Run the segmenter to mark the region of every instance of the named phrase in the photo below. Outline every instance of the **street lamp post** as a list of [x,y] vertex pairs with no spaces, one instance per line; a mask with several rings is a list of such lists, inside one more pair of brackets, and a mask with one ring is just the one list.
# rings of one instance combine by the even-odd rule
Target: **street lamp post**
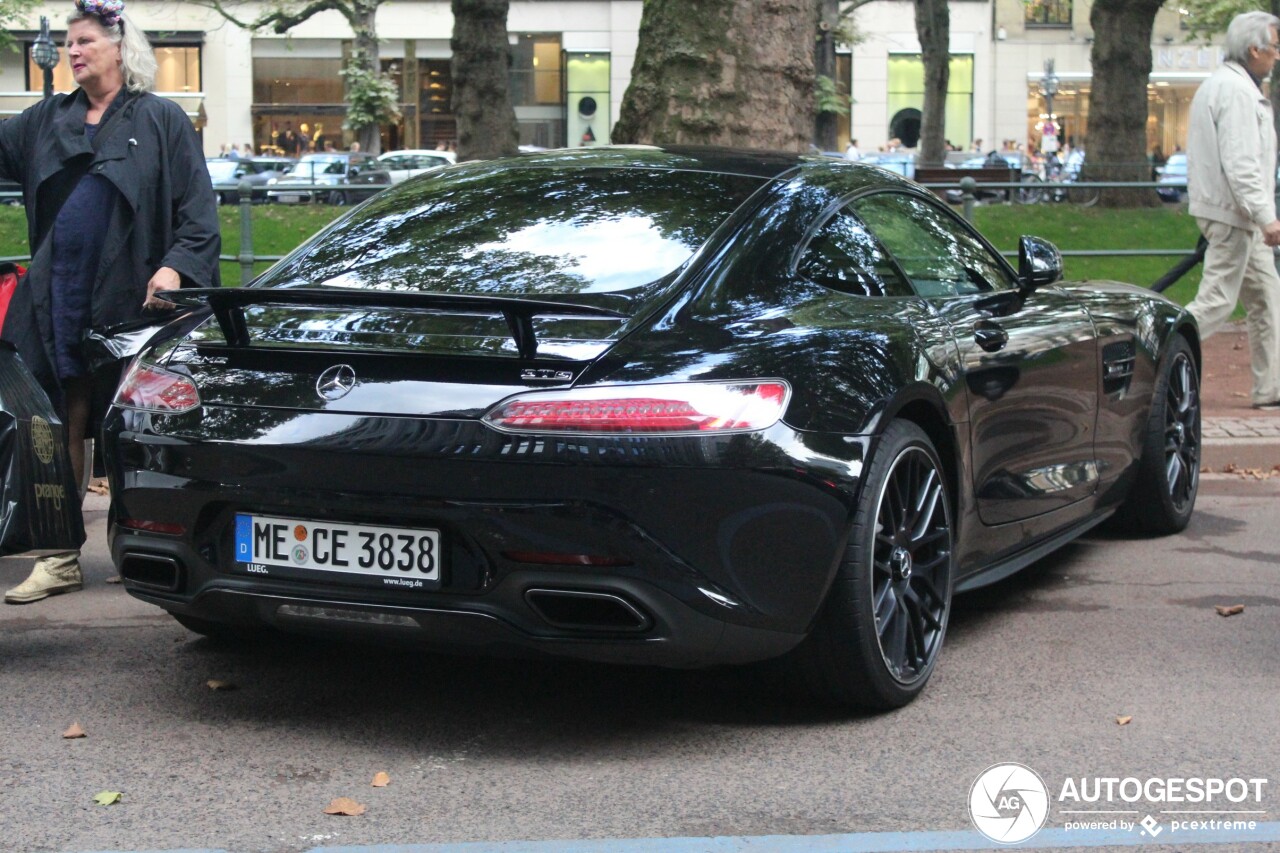
[[1054,71],[1054,59],[1050,58],[1045,60],[1045,69],[1041,84],[1041,90],[1046,102],[1047,121],[1054,122],[1053,100],[1057,93],[1059,80]]
[[31,52],[33,60],[43,70],[43,97],[47,99],[53,95],[53,70],[58,64],[60,57],[60,53],[50,36],[49,27],[49,20],[47,16],[40,16],[41,30],[32,45]]

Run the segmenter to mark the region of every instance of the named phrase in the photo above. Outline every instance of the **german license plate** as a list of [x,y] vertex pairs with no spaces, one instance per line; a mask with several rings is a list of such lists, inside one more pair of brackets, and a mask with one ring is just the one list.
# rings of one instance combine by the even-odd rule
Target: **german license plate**
[[277,197],[278,201],[282,203],[300,203],[304,201],[304,196],[299,194],[279,194]]
[[238,513],[235,517],[234,559],[250,572],[271,574],[271,568],[285,568],[379,577],[388,585],[416,588],[439,584],[441,570],[440,531],[432,529],[415,529],[281,518]]

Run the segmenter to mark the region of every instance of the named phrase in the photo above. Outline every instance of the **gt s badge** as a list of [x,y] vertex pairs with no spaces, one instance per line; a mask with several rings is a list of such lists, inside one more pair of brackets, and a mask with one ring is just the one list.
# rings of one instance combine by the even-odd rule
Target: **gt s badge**
[[572,381],[574,376],[573,372],[569,371],[546,369],[524,369],[521,373],[521,380],[548,381]]

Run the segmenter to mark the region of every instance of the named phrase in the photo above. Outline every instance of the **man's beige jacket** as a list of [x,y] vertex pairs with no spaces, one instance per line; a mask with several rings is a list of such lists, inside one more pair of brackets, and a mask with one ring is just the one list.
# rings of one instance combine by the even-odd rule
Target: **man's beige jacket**
[[1276,220],[1275,194],[1277,162],[1277,141],[1271,104],[1242,66],[1229,60],[1211,75],[1195,94],[1191,108],[1187,150],[1188,170],[1189,213],[1193,216],[1221,222],[1243,229],[1261,228]]

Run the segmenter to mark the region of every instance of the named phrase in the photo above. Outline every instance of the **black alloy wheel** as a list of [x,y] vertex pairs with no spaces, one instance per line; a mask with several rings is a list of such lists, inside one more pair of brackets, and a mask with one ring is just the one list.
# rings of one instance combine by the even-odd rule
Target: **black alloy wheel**
[[798,653],[813,691],[838,701],[878,709],[893,709],[909,703],[925,687],[943,643],[950,610],[954,556],[954,531],[951,506],[943,466],[928,436],[916,424],[897,420],[888,427],[867,470],[846,553],[817,625]]
[[1138,533],[1167,534],[1182,531],[1190,521],[1198,490],[1201,453],[1201,405],[1199,389],[1199,371],[1187,340],[1177,335],[1170,345],[1157,381],[1145,434],[1145,442],[1135,481],[1125,504],[1118,515],[1122,527]]

